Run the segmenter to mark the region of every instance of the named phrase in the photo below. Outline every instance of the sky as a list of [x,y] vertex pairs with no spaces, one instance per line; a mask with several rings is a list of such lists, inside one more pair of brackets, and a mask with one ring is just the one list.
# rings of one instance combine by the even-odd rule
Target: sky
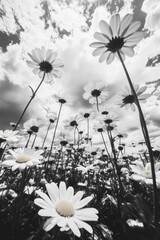
[[[10,129],[9,123],[17,121],[24,107],[32,95],[29,86],[35,89],[40,80],[38,76],[33,74],[32,70],[27,66],[26,61],[30,59],[28,55],[34,48],[44,46],[50,48],[57,52],[64,65],[63,75],[61,79],[55,79],[53,85],[43,84],[39,90],[36,97],[25,115],[23,121],[27,121],[30,118],[44,118],[45,111],[43,107],[52,100],[52,95],[60,93],[70,96],[73,101],[73,105],[64,108],[61,118],[64,119],[93,107],[89,102],[83,99],[84,87],[89,81],[100,80],[105,82],[109,89],[109,95],[104,105],[108,111],[118,115],[119,119],[118,124],[118,131],[129,133],[128,142],[140,141],[143,138],[141,132],[139,123],[138,112],[119,107],[117,100],[121,95],[124,88],[127,84],[127,80],[120,63],[117,58],[111,65],[98,62],[98,58],[92,56],[93,49],[88,46],[94,41],[94,36],[95,31],[99,31],[99,24],[100,20],[109,21],[111,15],[118,12],[122,18],[126,13],[133,13],[134,19],[142,22],[141,29],[146,32],[146,36],[135,48],[135,56],[131,58],[127,57],[125,63],[134,84],[147,85],[147,93],[160,92],[160,86],[157,84],[160,77],[160,69],[159,65],[160,55],[160,0],[33,0],[1,0],[0,7],[0,102],[1,130]],[[153,143],[160,146],[160,102],[154,94],[142,106],[151,139]],[[57,113],[59,106],[55,103],[52,110]]]

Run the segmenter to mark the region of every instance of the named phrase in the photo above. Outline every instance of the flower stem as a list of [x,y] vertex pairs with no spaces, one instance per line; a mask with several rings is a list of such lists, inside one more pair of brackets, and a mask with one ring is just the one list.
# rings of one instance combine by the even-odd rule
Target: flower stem
[[49,130],[51,125],[51,122],[50,122],[47,129],[46,134],[43,141],[41,149],[42,148],[43,149],[46,139],[48,135]]
[[110,155],[106,144],[102,131],[101,133],[102,138],[105,148],[105,149],[108,155],[108,158],[110,158]]
[[13,130],[14,132],[16,130],[25,113],[29,106],[32,101],[36,95],[37,92],[41,85],[44,80],[45,76],[45,71],[42,78],[42,79],[35,91],[33,91],[32,95],[29,101],[23,111],[18,121]]
[[[49,152],[48,159],[48,163],[49,161],[49,159],[51,155],[54,142],[55,138],[58,125],[61,112],[62,107],[62,103],[61,102],[60,106],[57,119],[55,127],[53,136],[50,149]],[[48,165],[47,163],[47,167],[48,169]]]
[[133,95],[135,100],[135,105],[136,103],[139,112],[140,120],[141,125],[143,134],[146,142],[146,144],[148,148],[150,159],[152,175],[153,183],[154,201],[154,221],[155,227],[157,227],[158,221],[158,206],[159,202],[158,199],[158,195],[156,183],[156,179],[155,170],[153,154],[149,137],[148,131],[144,117],[141,107],[139,103],[139,101],[134,88],[130,77],[126,67],[119,51],[117,49],[117,53],[118,55],[120,60],[126,75]]
[[96,95],[96,100],[97,110],[99,113],[99,106],[98,101],[98,97]]
[[89,137],[89,116],[87,119],[87,143],[88,145]]

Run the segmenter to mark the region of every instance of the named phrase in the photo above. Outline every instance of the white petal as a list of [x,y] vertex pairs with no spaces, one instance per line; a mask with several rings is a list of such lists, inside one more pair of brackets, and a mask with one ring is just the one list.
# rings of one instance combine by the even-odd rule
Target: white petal
[[106,61],[107,64],[111,64],[113,61],[116,55],[116,53],[113,53],[111,51]]
[[72,201],[74,203],[78,201],[83,197],[84,193],[83,191],[79,191],[73,196]]
[[95,38],[101,42],[108,43],[108,40],[102,33],[96,32],[94,35]]
[[54,218],[49,218],[45,223],[43,229],[46,231],[48,231],[52,229],[56,224],[56,218],[52,219]]
[[60,198],[62,201],[65,197],[66,193],[66,186],[65,182],[63,182],[61,181],[59,185],[59,190]]
[[65,196],[66,200],[72,200],[74,194],[74,190],[73,187],[69,186],[71,187],[68,187],[67,191],[66,189],[66,193]]
[[105,52],[106,48],[104,47],[98,47],[100,48],[96,48],[93,52],[92,55],[95,56],[96,56],[100,55]]
[[136,21],[132,23],[131,24],[127,30],[123,37],[126,37],[136,32],[141,25],[141,22],[140,21]]
[[145,168],[146,171],[151,171],[151,163],[149,162],[150,163],[146,163]]
[[94,42],[92,43],[88,46],[96,48],[103,47],[105,46],[105,43],[101,42]]
[[90,196],[88,197],[87,197],[80,201],[75,203],[74,205],[75,209],[78,209],[83,207],[89,203],[92,199],[92,197]]
[[32,68],[37,68],[38,67],[39,69],[39,64],[36,63],[32,61],[26,61],[27,65]]
[[56,217],[58,214],[57,215],[56,211],[51,211],[51,209],[42,209],[38,211],[38,213],[40,216],[49,217]]
[[67,218],[67,221],[68,225],[72,231],[76,236],[80,237],[81,234],[77,226],[74,221],[74,220],[71,219],[73,218]]
[[59,201],[60,201],[59,192],[59,190],[57,186],[53,181],[51,184],[51,185],[53,189],[54,197],[56,202]]
[[106,51],[100,56],[99,61],[100,63],[106,60],[108,57],[110,53],[110,51]]
[[36,198],[34,201],[35,204],[44,209],[50,210],[53,208],[50,206],[51,205],[47,203],[47,202],[40,198]]
[[157,172],[160,168],[160,162],[157,162],[155,165],[155,172]]
[[132,46],[133,46],[137,44],[137,43],[141,41],[144,36],[143,32],[137,32],[133,34],[125,39],[124,47],[125,46],[129,46],[127,47]]
[[92,227],[88,224],[76,218],[74,218],[74,222],[81,228],[83,228],[91,234],[93,233],[93,231]]
[[126,14],[121,21],[120,27],[119,36],[122,36],[124,31],[131,23],[133,19],[133,15],[131,14]]
[[46,203],[52,207],[54,207],[54,204],[48,196],[40,190],[37,190],[36,192],[45,202],[46,200]]
[[112,38],[112,34],[111,29],[108,23],[103,20],[101,20],[99,24],[100,29],[102,33],[106,35],[106,38],[107,36],[109,40],[110,39]]
[[118,33],[120,25],[120,18],[119,14],[114,14],[116,15],[112,15],[110,21],[110,25],[112,32],[113,37],[118,36]]
[[130,57],[134,56],[134,52],[133,48],[129,47],[124,47],[126,46],[122,47],[121,51],[126,55]]

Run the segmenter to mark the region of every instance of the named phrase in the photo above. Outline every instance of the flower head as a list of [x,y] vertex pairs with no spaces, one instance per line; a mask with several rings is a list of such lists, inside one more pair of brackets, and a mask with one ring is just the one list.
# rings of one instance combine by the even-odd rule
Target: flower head
[[5,131],[1,130],[0,131],[0,139],[1,141],[12,142],[17,142],[20,138],[21,137],[17,135],[18,131],[6,130]]
[[[146,183],[147,184],[152,184],[153,182],[151,169],[151,165],[150,163],[146,163],[145,167],[142,162],[138,161],[134,161],[135,165],[130,165],[131,168],[134,173],[131,177],[132,177],[132,179],[136,181],[140,181],[140,182],[142,181]],[[157,180],[159,184],[160,182],[160,164],[159,162],[155,164],[155,168],[156,180]]]
[[[128,86],[126,86],[124,92],[123,90],[122,96],[121,103],[117,105],[120,105],[120,107],[124,107],[124,105],[127,110],[129,107],[129,105],[134,112],[136,108],[135,107],[135,103],[136,105],[134,95],[132,93],[131,89],[128,88]],[[146,99],[152,95],[150,94],[143,94],[147,88],[147,86],[140,87],[138,84],[134,86],[135,91],[138,98],[141,102],[146,102]]]
[[78,191],[74,196],[74,190],[71,186],[67,188],[65,182],[60,182],[59,187],[53,182],[49,184],[46,184],[46,188],[48,193],[48,195],[38,190],[37,194],[41,197],[34,200],[35,204],[42,208],[38,213],[41,216],[46,217],[50,217],[44,225],[44,230],[47,231],[51,230],[55,225],[59,226],[61,231],[68,231],[70,228],[76,236],[80,237],[80,233],[79,228],[83,228],[90,233],[93,231],[90,225],[84,221],[97,221],[98,217],[97,215],[98,211],[94,208],[82,208],[86,205],[92,200],[91,196],[85,198],[81,200],[84,193],[83,191]]
[[101,81],[99,81],[93,80],[95,81],[91,81],[84,87],[85,93],[83,94],[83,98],[90,101],[89,102],[89,103],[94,104],[96,104],[97,103],[97,99],[98,99],[98,103],[101,104],[102,103],[107,99],[108,95],[108,87],[105,82]]
[[93,52],[93,56],[100,56],[99,61],[100,62],[106,61],[107,64],[110,64],[114,59],[117,54],[117,51],[119,51],[123,59],[125,55],[132,57],[134,55],[134,51],[133,49],[136,44],[143,38],[144,34],[143,32],[139,31],[137,31],[141,25],[141,22],[137,21],[132,22],[133,18],[133,14],[126,14],[121,21],[119,14],[116,14],[111,16],[110,22],[109,25],[106,21],[102,20],[101,20],[99,24],[100,30],[102,32],[96,32],[94,36],[98,42],[94,42],[89,46],[96,48]]
[[7,167],[12,167],[12,171],[14,171],[19,168],[21,170],[25,169],[27,167],[33,166],[39,164],[40,162],[39,160],[43,158],[43,156],[41,155],[43,152],[43,150],[34,151],[33,149],[21,148],[14,150],[9,150],[10,155],[7,155],[6,160],[1,163],[2,166]]
[[32,60],[33,61],[27,61],[27,63],[29,66],[29,67],[33,68],[33,72],[34,74],[38,74],[40,78],[42,78],[45,72],[45,80],[43,80],[47,83],[51,83],[53,81],[53,77],[58,78],[60,78],[62,75],[62,67],[65,66],[61,63],[60,59],[57,58],[57,53],[54,52],[50,49],[46,50],[45,47],[41,47],[41,49],[37,48],[36,48],[30,52],[33,54],[28,53],[28,54]]

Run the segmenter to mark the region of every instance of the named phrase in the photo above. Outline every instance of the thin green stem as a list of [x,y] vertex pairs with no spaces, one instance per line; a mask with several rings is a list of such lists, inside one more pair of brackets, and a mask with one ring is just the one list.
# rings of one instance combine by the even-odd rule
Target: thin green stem
[[130,77],[126,67],[119,51],[117,49],[117,53],[118,55],[120,60],[129,83],[131,90],[135,100],[135,105],[136,103],[139,113],[141,126],[145,141],[148,148],[150,159],[152,175],[153,183],[154,201],[154,221],[155,227],[157,227],[158,221],[158,214],[159,208],[158,204],[159,204],[158,198],[158,194],[157,190],[156,181],[155,169],[154,162],[153,154],[149,137],[148,131],[144,117],[137,95],[134,88]]
[[14,132],[16,130],[24,115],[30,104],[36,95],[37,92],[41,85],[44,80],[45,76],[45,71],[42,78],[42,79],[39,84],[35,91],[33,92],[31,97],[29,101],[23,111],[18,121],[13,130]]
[[96,97],[96,100],[97,110],[99,113],[99,108],[98,97]]

